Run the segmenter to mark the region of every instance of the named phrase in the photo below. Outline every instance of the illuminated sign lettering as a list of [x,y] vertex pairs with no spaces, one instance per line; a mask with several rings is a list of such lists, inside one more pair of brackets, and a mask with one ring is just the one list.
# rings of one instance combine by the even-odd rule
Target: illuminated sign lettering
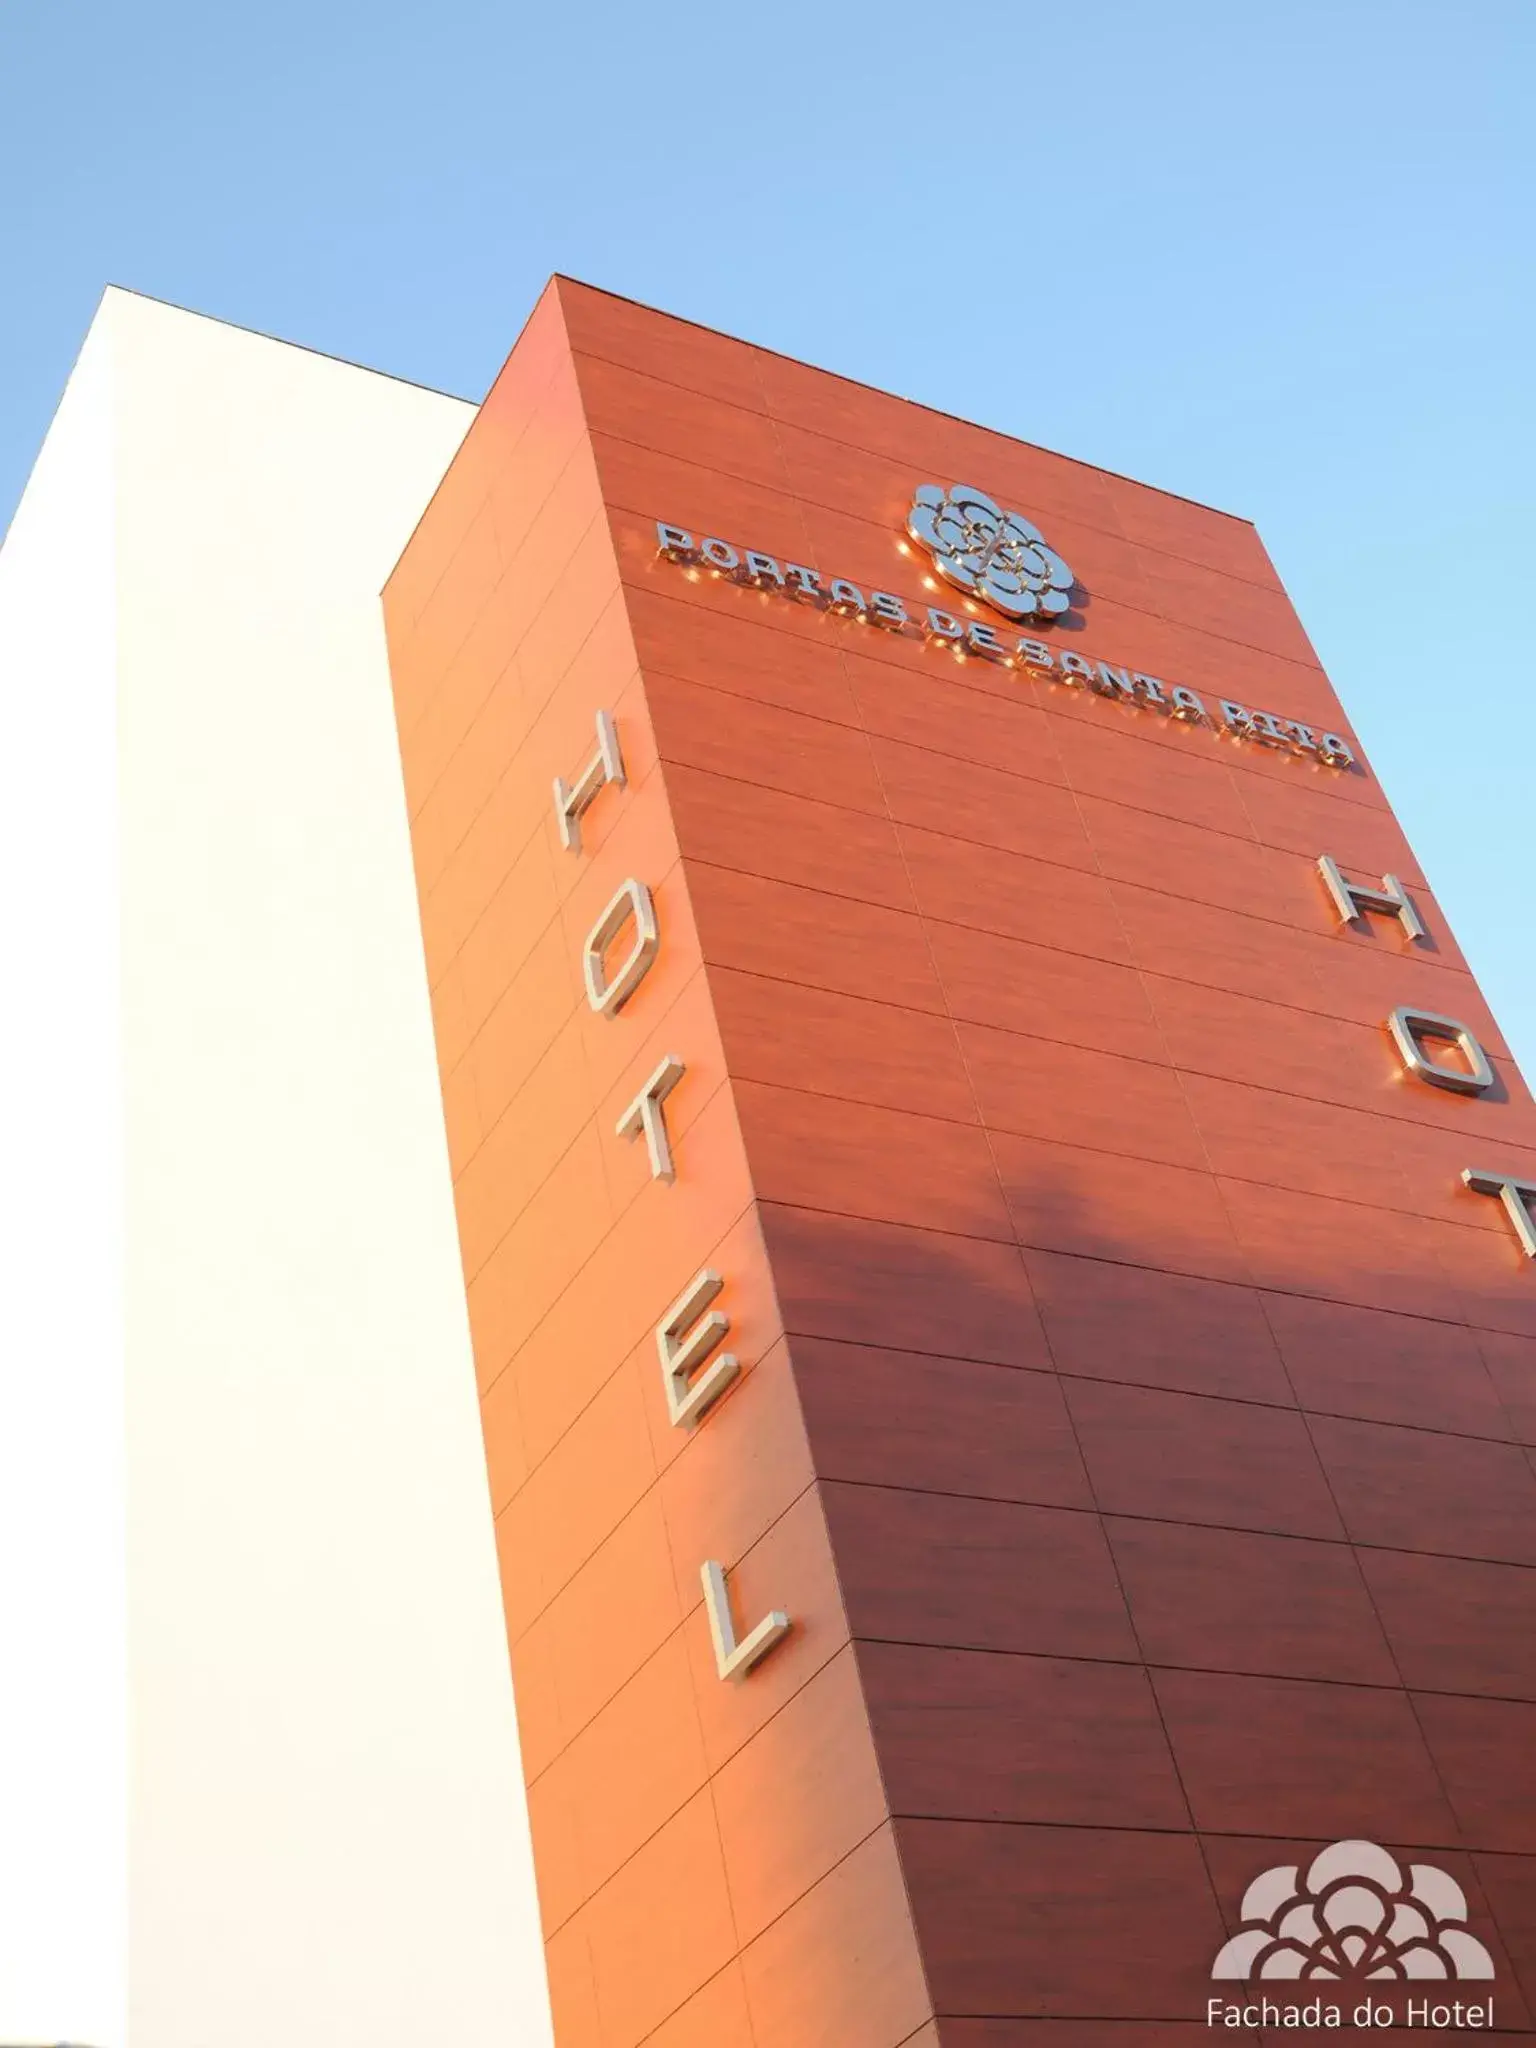
[[707,573],[836,614],[859,619],[870,627],[925,641],[954,655],[1041,674],[1062,686],[1085,689],[1179,722],[1210,727],[1246,744],[1275,748],[1344,770],[1360,768],[1355,747],[1346,737],[1228,699],[1207,700],[1188,687],[1070,649],[1054,648],[1042,640],[933,606],[911,605],[897,594],[864,589],[848,580],[710,536],[696,540],[685,528],[658,520],[656,528],[660,556],[697,574]]

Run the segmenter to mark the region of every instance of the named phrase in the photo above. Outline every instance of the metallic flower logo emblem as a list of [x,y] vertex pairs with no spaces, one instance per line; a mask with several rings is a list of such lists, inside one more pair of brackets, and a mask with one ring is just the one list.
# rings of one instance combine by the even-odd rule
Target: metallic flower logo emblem
[[947,492],[933,484],[919,486],[906,522],[908,534],[931,552],[939,572],[953,584],[982,598],[1011,618],[1052,617],[1068,609],[1073,576],[1066,563],[1047,546],[1038,530],[1020,515],[1003,511],[989,496],[969,485],[957,484]]
[[1487,1949],[1466,1930],[1467,1904],[1459,1885],[1436,1866],[1413,1864],[1406,1875],[1388,1852],[1366,1841],[1343,1841],[1321,1851],[1301,1879],[1297,1866],[1277,1866],[1262,1873],[1249,1887],[1242,1901],[1243,1929],[1223,1946],[1212,1968],[1212,1979],[1325,1980],[1355,1979],[1398,1980],[1492,1979],[1495,1970]]

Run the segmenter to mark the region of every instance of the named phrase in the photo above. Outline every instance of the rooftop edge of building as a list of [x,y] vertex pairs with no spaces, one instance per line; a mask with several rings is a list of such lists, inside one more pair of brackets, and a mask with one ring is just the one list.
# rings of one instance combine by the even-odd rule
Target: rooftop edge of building
[[[1105,465],[1084,460],[1063,450],[994,427],[966,415],[910,397],[780,349],[771,348],[704,321],[681,314],[558,269],[546,279],[501,361],[505,362],[549,288],[568,285],[636,308],[640,311],[845,382],[858,384],[902,405],[1013,442],[1019,446],[1074,463],[1104,477],[1152,491],[1215,516],[1254,528],[1252,518]],[[102,294],[117,292],[227,327],[443,397],[478,406],[484,397],[476,398],[258,327],[194,308],[132,286],[108,282]]]
[[1122,471],[1115,470],[939,406],[933,405],[778,349],[771,348],[703,322],[667,310],[562,271],[554,271],[534,303],[538,304],[551,285],[567,284],[634,307],[643,312],[752,349],[804,369],[851,383],[938,419],[946,420],[1094,472],[1109,479],[1144,489],[1256,530],[1253,519]]

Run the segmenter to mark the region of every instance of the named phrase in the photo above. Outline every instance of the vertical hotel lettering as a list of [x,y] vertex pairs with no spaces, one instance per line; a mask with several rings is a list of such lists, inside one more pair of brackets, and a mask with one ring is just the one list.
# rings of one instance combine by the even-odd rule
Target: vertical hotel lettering
[[[1429,1085],[1468,1095],[1484,1095],[1497,1085],[1489,1058],[1469,1026],[1451,1017],[1402,1005],[1392,1012],[1385,1023],[1405,1071]],[[1392,873],[1382,877],[1379,889],[1347,881],[1334,858],[1324,854],[1318,859],[1318,871],[1341,923],[1354,923],[1368,914],[1396,917],[1409,944],[1426,941],[1430,935],[1402,882]],[[1531,1206],[1536,1199],[1536,1184],[1495,1170],[1469,1167],[1462,1169],[1461,1181],[1473,1192],[1500,1199],[1525,1256],[1536,1259],[1536,1217]],[[1461,1065],[1447,1064],[1435,1049],[1454,1046],[1461,1055]]]
[[[727,1286],[723,1276],[708,1266],[691,1278],[655,1330],[666,1408],[673,1428],[693,1429],[703,1425],[713,1407],[739,1375],[739,1360],[721,1347],[730,1330],[730,1316],[714,1305]],[[662,938],[652,893],[645,881],[631,876],[622,883],[589,931],[582,950],[582,976],[588,1002],[594,1013],[623,1025],[622,1013],[658,959]],[[724,1567],[707,1558],[699,1569],[718,1674],[722,1680],[744,1680],[791,1630],[790,1617],[775,1609],[738,1637]],[[625,791],[627,779],[618,727],[610,711],[596,711],[596,751],[571,784],[556,776],[552,792],[562,844],[574,857],[582,857],[581,819],[606,788]],[[652,1178],[671,1184],[677,1171],[664,1104],[688,1069],[683,1055],[667,1053],[616,1122],[615,1138],[645,1141]]]

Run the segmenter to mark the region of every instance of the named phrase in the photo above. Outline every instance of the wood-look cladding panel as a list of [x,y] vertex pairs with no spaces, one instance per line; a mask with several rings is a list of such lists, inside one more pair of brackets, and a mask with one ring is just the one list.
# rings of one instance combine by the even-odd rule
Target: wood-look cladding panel
[[[1454,1185],[1474,1156],[1536,1177],[1536,1110],[1375,778],[1331,773],[657,561],[652,521],[662,517],[929,601],[899,530],[914,482],[974,480],[1037,520],[1087,585],[1080,642],[1095,654],[1340,731],[1348,723],[1250,526],[562,280],[552,287],[385,599],[561,2048],[1005,2048],[1193,2041],[1215,1949],[1270,1847],[1369,1832],[1464,1873],[1479,1935],[1529,1965],[1535,1690],[1524,1649],[1536,1579],[1536,1290],[1496,1206]],[[667,1423],[650,1330],[704,1262],[728,1269],[742,1381],[686,1444]],[[657,888],[669,957],[617,1022],[586,1011],[575,955],[598,906],[636,868]],[[1457,1099],[1403,1080],[1381,1025],[1399,1002],[1466,1018],[1495,1062],[1496,1099]],[[716,1680],[696,1573],[706,1545],[730,1567],[743,1621],[783,1603],[798,1626],[746,1685]],[[547,792],[588,757],[597,705],[618,711],[632,781],[592,809],[580,863],[560,848]],[[612,1129],[625,1092],[674,1049],[691,1068],[670,1109],[679,1179],[667,1189]],[[1387,920],[1339,928],[1314,871],[1327,851],[1353,876],[1403,875],[1434,933],[1415,947]],[[657,1917],[697,1895],[688,1931]],[[1512,1982],[1501,2023],[1527,2024]]]

